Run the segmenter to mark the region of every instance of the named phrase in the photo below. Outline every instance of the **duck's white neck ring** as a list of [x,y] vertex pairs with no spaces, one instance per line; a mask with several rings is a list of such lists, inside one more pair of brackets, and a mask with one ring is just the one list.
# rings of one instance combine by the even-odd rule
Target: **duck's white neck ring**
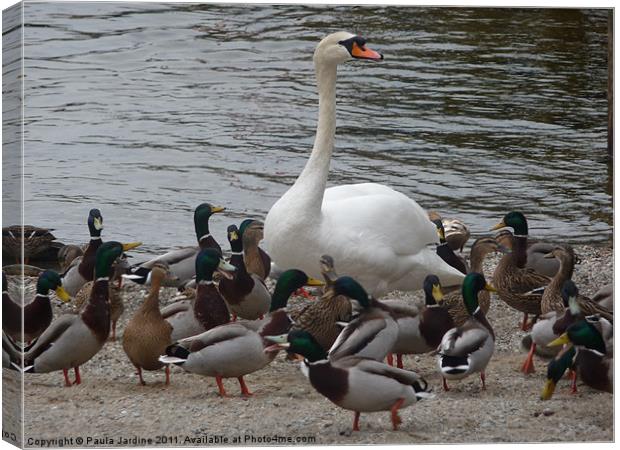
[[101,240],[101,236],[90,236],[90,240]]
[[529,235],[514,234],[514,237],[523,238],[527,238],[528,236]]
[[109,281],[110,277],[108,276],[103,276],[105,277],[100,277],[95,280],[95,282],[103,281],[106,280],[104,281]]
[[236,256],[243,255],[243,252],[231,252],[231,256]]
[[199,242],[201,242],[205,239],[206,239],[212,235],[209,233],[208,233],[204,235],[199,238]]
[[48,297],[48,295],[46,294],[37,293],[36,296],[37,297],[49,298]]
[[215,283],[211,280],[201,280],[196,284],[201,285],[211,285]]

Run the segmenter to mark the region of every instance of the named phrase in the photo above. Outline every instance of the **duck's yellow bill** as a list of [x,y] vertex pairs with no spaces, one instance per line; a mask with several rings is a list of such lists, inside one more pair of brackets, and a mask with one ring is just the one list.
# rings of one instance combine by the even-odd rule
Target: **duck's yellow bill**
[[101,218],[95,217],[93,221],[94,226],[96,230],[102,230],[103,228],[103,221]]
[[546,345],[549,347],[559,346],[562,345],[567,344],[571,341],[570,340],[566,332],[559,337],[548,344]]
[[503,220],[491,228],[491,231],[498,230],[506,227],[506,225]]
[[554,381],[551,379],[547,379],[544,386],[543,390],[541,394],[541,400],[547,400],[551,398],[554,392],[556,386]]
[[66,290],[61,286],[60,286],[55,289],[55,292],[58,298],[65,303],[69,301],[71,297],[70,296]]
[[142,245],[142,242],[135,242],[131,243],[126,243],[122,244],[123,250],[123,251],[127,251]]
[[326,284],[322,281],[311,277],[308,277],[308,279],[305,285],[310,286],[323,286]]
[[484,289],[490,292],[497,292],[497,289],[495,287],[488,283],[487,282],[484,288]]
[[211,208],[211,212],[214,213],[219,213],[224,211],[227,209],[224,207],[218,206],[214,206]]
[[432,295],[433,299],[437,302],[439,302],[443,301],[444,296],[442,291],[440,285],[433,285],[432,290]]

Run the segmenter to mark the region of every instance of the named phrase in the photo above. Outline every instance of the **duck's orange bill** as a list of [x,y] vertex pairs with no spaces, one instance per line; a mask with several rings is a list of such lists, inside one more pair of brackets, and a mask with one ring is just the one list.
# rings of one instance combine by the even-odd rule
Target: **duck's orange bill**
[[355,42],[353,42],[351,53],[353,57],[357,58],[374,60],[378,61],[383,59],[383,56],[379,53],[366,47],[366,46],[361,47]]

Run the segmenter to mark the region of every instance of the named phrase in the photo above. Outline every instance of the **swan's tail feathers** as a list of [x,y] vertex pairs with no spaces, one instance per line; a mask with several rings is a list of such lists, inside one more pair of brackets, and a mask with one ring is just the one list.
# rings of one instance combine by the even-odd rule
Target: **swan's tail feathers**
[[159,356],[159,361],[165,364],[173,364],[181,366],[186,362],[190,354],[188,350],[181,346],[177,344],[172,344],[166,348],[166,355]]
[[440,357],[440,365],[442,374],[447,375],[458,375],[466,373],[469,369],[469,362],[467,357],[442,355]]

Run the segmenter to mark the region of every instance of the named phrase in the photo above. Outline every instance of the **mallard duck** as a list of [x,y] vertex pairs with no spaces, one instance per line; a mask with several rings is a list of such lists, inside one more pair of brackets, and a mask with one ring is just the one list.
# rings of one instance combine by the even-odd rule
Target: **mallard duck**
[[[526,254],[527,254],[527,260],[525,267],[532,270],[537,273],[552,278],[557,272],[559,268],[559,263],[557,260],[553,259],[544,258],[544,255],[548,254],[556,245],[552,243],[542,242],[533,242],[528,238]],[[512,232],[506,229],[500,230],[496,236],[496,240],[501,244],[510,249],[512,244]]]
[[547,345],[556,346],[571,343],[576,347],[576,354],[574,362],[578,375],[585,384],[595,389],[612,393],[613,389],[613,351],[609,353],[603,333],[611,333],[613,326],[606,319],[595,316],[590,316],[569,326],[565,333]]
[[372,358],[379,361],[383,360],[393,347],[398,338],[399,328],[391,309],[368,294],[360,284],[348,275],[337,278],[332,288],[334,295],[344,295],[356,304],[354,310],[360,310],[359,314],[345,326],[328,352],[328,356],[331,360],[335,360],[352,355]]
[[236,268],[224,261],[217,249],[209,248],[200,251],[196,257],[195,263],[196,281],[197,279],[196,297],[192,300],[182,300],[167,306],[160,311],[162,315],[173,327],[171,339],[174,342],[187,337],[197,335],[216,326],[221,325],[230,321],[230,315],[225,302],[213,280],[214,271],[220,272],[225,278],[231,278]]
[[478,302],[478,293],[482,290],[494,292],[494,288],[487,283],[483,275],[479,273],[470,273],[465,278],[462,288],[463,300],[471,318],[462,326],[451,329],[444,335],[437,350],[438,356],[437,361],[439,371],[443,378],[443,386],[445,391],[449,390],[445,379],[461,379],[473,373],[479,372],[482,383],[482,389],[486,389],[485,382],[485,369],[493,354],[495,337],[494,332]]
[[[129,267],[126,254],[122,254],[113,264],[112,269],[112,273],[108,285],[108,295],[110,307],[111,333],[110,340],[115,341],[116,337],[116,326],[117,322],[124,310],[124,304],[122,296],[121,283],[119,283]],[[83,286],[76,295],[73,302],[73,308],[74,312],[79,313],[87,302],[90,296],[94,281],[90,281]]]
[[[142,304],[127,323],[123,335],[122,342],[123,348],[132,363],[136,367],[140,385],[146,384],[142,376],[142,369],[151,371],[160,369],[165,366],[158,359],[164,353],[167,347],[172,344],[171,336],[173,327],[163,318],[159,308],[159,293],[163,280],[170,275],[168,266],[161,263],[156,263],[151,270],[151,284],[150,291]],[[166,380],[164,384],[169,385],[170,381],[169,365],[165,365]]]
[[437,255],[441,257],[442,260],[459,271],[464,274],[468,273],[468,268],[464,258],[460,257],[454,253],[454,251],[448,244],[446,240],[445,232],[442,220],[441,219],[437,219],[432,222],[435,224],[440,241],[436,248]]
[[252,396],[242,376],[258,371],[273,361],[280,349],[270,344],[265,338],[271,330],[278,329],[270,327],[272,321],[237,321],[218,326],[198,335],[179,340],[165,349],[165,356],[160,357],[161,363],[178,365],[188,372],[215,378],[221,397],[228,397],[223,385],[223,378],[237,378],[241,388],[242,396]]
[[353,59],[380,61],[383,56],[369,48],[363,38],[346,32],[336,32],[325,37],[317,46],[313,56],[319,92],[319,118],[314,147],[305,167],[293,185],[269,210],[264,225],[265,247],[272,260],[281,268],[298,268],[317,279],[320,275],[319,259],[322,254],[330,254],[338,263],[340,271],[354,277],[368,292],[377,297],[392,290],[415,290],[421,288],[426,274],[433,273],[438,275],[445,287],[462,283],[463,275],[444,262],[426,245],[437,242],[437,235],[424,210],[411,198],[385,185],[370,183],[337,186],[326,189],[336,127],[336,78],[338,65]]
[[[484,237],[476,240],[472,245],[470,252],[470,272],[483,273],[483,264],[484,260],[488,254],[505,249],[493,238],[488,237]],[[441,306],[447,309],[454,323],[454,326],[461,326],[470,318],[469,314],[463,302],[460,290],[456,290],[446,294],[443,298]],[[481,290],[478,295],[479,305],[486,316],[490,307],[490,293],[485,290]]]
[[393,428],[395,431],[402,422],[397,411],[411,405],[420,399],[430,397],[427,381],[413,372],[393,367],[373,359],[356,356],[348,356],[335,360],[327,358],[325,352],[309,333],[302,330],[293,330],[286,336],[268,337],[270,341],[276,342],[275,346],[286,349],[289,353],[300,354],[306,358],[302,363],[302,371],[316,390],[337,406],[354,412],[353,431],[359,431],[359,420],[361,412],[390,411]]
[[[39,337],[50,324],[53,317],[53,310],[49,295],[50,290],[54,291],[60,300],[66,302],[71,299],[63,287],[60,276],[57,272],[50,270],[43,271],[37,281],[35,298],[23,307],[12,300],[9,295],[7,282],[4,271],[2,280],[3,294],[2,314],[3,318],[3,330],[15,341],[30,342]],[[23,316],[23,330],[22,327],[22,314]]]
[[70,266],[73,261],[77,258],[83,256],[84,250],[80,246],[72,244],[67,244],[60,248],[57,254],[58,261],[61,272],[65,272]]
[[497,290],[498,297],[513,308],[524,313],[524,319],[521,328],[526,331],[528,314],[541,315],[542,288],[548,285],[552,281],[548,277],[538,274],[532,270],[525,267],[527,256],[526,251],[527,247],[528,229],[527,220],[522,213],[513,211],[505,215],[501,222],[494,226],[493,231],[505,227],[511,227],[515,230],[512,238],[511,251],[502,257],[495,270],[493,277],[493,284]]
[[[547,377],[541,396],[541,400],[547,400],[551,398],[555,390],[557,384],[567,370],[572,370],[574,367],[574,360],[576,353],[575,349],[572,345],[565,348],[557,357],[552,359],[548,364],[547,371]],[[573,369],[571,378],[573,379],[571,392],[576,393],[576,373]]]
[[98,209],[90,209],[87,223],[90,234],[90,241],[83,255],[74,259],[62,275],[63,281],[63,286],[72,297],[76,295],[79,291],[88,281],[92,281],[94,272],[97,250],[102,245],[101,234],[103,227],[103,219]]
[[[338,337],[342,329],[341,322],[347,322],[351,320],[352,308],[350,300],[345,296],[335,294],[332,288],[337,278],[333,263],[333,259],[328,255],[321,256],[321,270],[325,283],[325,292],[319,301],[308,303],[304,308],[297,312],[291,314],[294,321],[293,329],[305,330],[310,333],[326,352],[332,346]],[[314,283],[304,285],[322,285],[323,283],[317,280],[313,280]]]
[[112,264],[122,253],[138,246],[141,243],[122,244],[118,242],[111,241],[103,244],[97,250],[94,274],[95,280],[88,303],[80,314],[64,314],[57,318],[43,333],[32,347],[24,354],[25,372],[45,373],[59,370],[63,371],[66,386],[72,386],[68,374],[69,368],[74,368],[75,374],[75,384],[81,384],[81,379],[78,367],[90,360],[103,346],[108,338],[110,327],[108,296],[108,288],[109,278],[112,273]]
[[577,320],[584,317],[577,301],[578,295],[578,290],[575,284],[571,280],[567,280],[563,283],[560,295],[562,304],[562,311],[558,306],[554,306],[546,313],[539,317],[539,319],[533,326],[530,335],[529,353],[520,370],[527,374],[534,372],[533,356],[538,348],[546,349],[548,344],[555,339],[565,331],[567,327]]
[[239,233],[242,237],[244,261],[248,272],[257,275],[264,281],[269,276],[271,268],[271,260],[269,256],[264,250],[259,247],[259,244],[263,238],[264,225],[261,221],[250,219],[246,219],[239,225]]
[[237,269],[233,278],[229,280],[223,278],[219,284],[219,292],[225,300],[229,309],[233,316],[233,322],[238,316],[244,319],[253,320],[260,318],[269,311],[271,300],[271,296],[264,282],[259,275],[248,273],[244,260],[243,253],[243,238],[238,229],[235,225],[230,225],[227,230],[227,234],[228,240],[231,246],[231,254],[230,263]]
[[448,219],[444,218],[442,221],[445,234],[445,238],[448,244],[453,251],[459,250],[462,252],[471,235],[469,230],[465,223],[458,219]]
[[176,280],[170,282],[172,286],[176,287],[184,285],[190,281],[195,275],[195,263],[196,257],[200,250],[211,248],[215,249],[221,255],[222,251],[220,246],[210,233],[209,228],[209,220],[212,215],[225,211],[225,207],[214,206],[208,203],[202,203],[196,207],[194,214],[194,223],[197,242],[199,246],[184,247],[171,251],[145,262],[133,265],[131,269],[131,274],[125,277],[139,284],[150,284],[150,272],[153,266],[159,262],[167,264],[170,268],[171,280]]
[[24,259],[23,264],[28,264],[28,259],[34,257],[48,249],[56,238],[51,232],[54,229],[41,228],[30,225],[15,225],[2,228],[2,240],[3,252],[14,258],[17,264],[22,263],[22,247],[24,253],[23,257]]
[[391,353],[397,353],[397,367],[403,368],[402,359],[402,354],[415,354],[426,353],[436,349],[445,333],[454,327],[454,323],[448,311],[437,303],[442,303],[443,297],[439,280],[435,275],[427,275],[424,283],[425,305],[419,308],[400,300],[385,300],[381,302],[390,308],[397,322],[399,329],[398,338],[388,357],[388,363],[393,366]]

